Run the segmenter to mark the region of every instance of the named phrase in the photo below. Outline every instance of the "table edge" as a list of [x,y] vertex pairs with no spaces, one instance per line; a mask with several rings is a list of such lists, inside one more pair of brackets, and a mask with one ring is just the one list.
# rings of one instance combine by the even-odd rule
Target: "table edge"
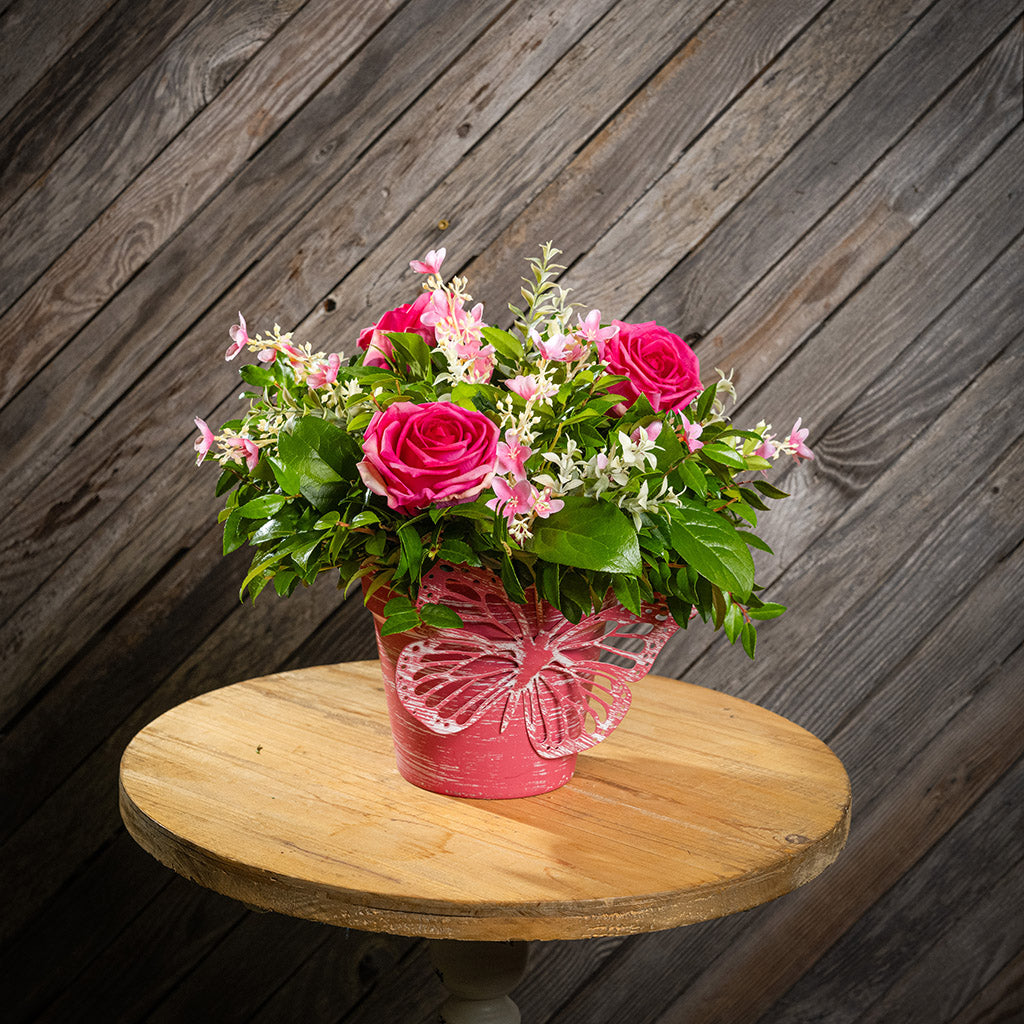
[[365,892],[311,882],[222,858],[169,831],[139,808],[128,793],[119,770],[118,786],[120,815],[131,837],[161,864],[197,884],[253,908],[343,927],[415,937],[473,940],[545,940],[593,938],[658,931],[729,915],[769,902],[809,882],[837,859],[849,835],[852,800],[847,784],[847,798],[838,821],[828,833],[803,847],[794,847],[793,855],[767,871],[755,871],[722,884],[712,883],[677,894],[666,893],[585,900],[532,902],[522,905],[475,903],[472,913],[452,913],[451,900],[401,899],[402,906],[390,905],[387,896],[368,900]]

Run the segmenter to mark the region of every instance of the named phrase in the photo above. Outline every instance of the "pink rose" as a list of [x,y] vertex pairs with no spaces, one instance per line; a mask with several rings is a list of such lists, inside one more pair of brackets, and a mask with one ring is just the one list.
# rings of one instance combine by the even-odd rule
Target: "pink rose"
[[599,342],[599,354],[612,373],[627,377],[626,381],[611,385],[608,391],[622,395],[625,400],[617,409],[623,411],[634,403],[641,394],[645,395],[655,412],[685,408],[703,389],[699,376],[698,357],[681,338],[653,322],[633,324],[613,320],[611,325],[619,329],[617,335]]
[[358,338],[358,346],[366,352],[363,362],[366,366],[386,366],[392,354],[393,348],[391,341],[386,336],[386,332],[419,334],[428,346],[433,347],[436,343],[434,327],[421,322],[421,316],[431,300],[430,293],[424,292],[412,304],[404,304],[385,313],[374,326],[363,329]]
[[447,402],[419,404],[399,402],[375,414],[366,429],[363,442],[364,457],[357,467],[364,482],[371,491],[386,498],[390,508],[411,515],[432,505],[443,506],[474,501],[490,484],[496,468],[498,427],[482,413]]

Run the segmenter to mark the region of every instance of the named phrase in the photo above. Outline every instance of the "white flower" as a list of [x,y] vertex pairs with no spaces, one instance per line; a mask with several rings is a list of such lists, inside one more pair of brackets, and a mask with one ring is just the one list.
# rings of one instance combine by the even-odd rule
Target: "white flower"
[[656,465],[657,458],[654,452],[657,443],[641,430],[635,440],[620,430],[618,436],[619,444],[622,451],[621,460],[625,465],[652,468]]
[[345,399],[355,398],[363,392],[360,383],[354,379],[347,379],[337,383],[335,387],[335,392]]

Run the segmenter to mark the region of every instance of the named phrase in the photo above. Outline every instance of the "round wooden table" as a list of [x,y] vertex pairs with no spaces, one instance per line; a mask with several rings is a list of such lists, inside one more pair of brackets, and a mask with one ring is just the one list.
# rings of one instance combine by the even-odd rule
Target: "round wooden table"
[[435,962],[455,995],[445,1007],[446,1021],[518,1019],[505,995],[522,976],[528,940],[573,939],[659,930],[722,916],[772,900],[816,876],[838,856],[849,830],[850,788],[845,769],[829,748],[804,729],[769,711],[719,692],[651,675],[634,684],[632,708],[611,738],[581,756],[571,784],[552,793],[515,800],[472,800],[435,795],[404,782],[395,769],[379,665],[371,661],[286,672],[243,682],[199,696],[163,714],[134,737],[121,758],[120,811],[131,836],[160,862],[200,884],[250,905],[341,926],[434,939]]

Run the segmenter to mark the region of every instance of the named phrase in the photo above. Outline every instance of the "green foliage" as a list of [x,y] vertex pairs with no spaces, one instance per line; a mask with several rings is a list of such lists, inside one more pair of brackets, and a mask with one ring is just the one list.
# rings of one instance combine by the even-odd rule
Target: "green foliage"
[[626,516],[615,506],[596,498],[567,497],[562,510],[538,523],[526,548],[547,561],[571,567],[596,571],[637,575],[641,572],[640,553],[635,529]]
[[[781,615],[784,606],[759,600],[750,549],[771,550],[753,531],[771,502],[787,496],[761,473],[771,465],[768,427],[739,430],[723,415],[721,397],[734,393],[727,377],[706,388],[684,409],[656,410],[644,394],[630,404],[610,389],[626,379],[607,370],[593,335],[571,325],[566,291],[557,284],[557,250],[548,243],[531,263],[513,333],[479,323],[457,346],[425,341],[417,331],[387,332],[391,352],[378,365],[312,352],[279,331],[252,339],[249,348],[273,359],[241,368],[250,403],[248,414],[226,424],[207,458],[221,465],[215,492],[223,498],[224,554],[249,544],[254,554],[241,591],[254,599],[270,583],[284,597],[329,571],[346,590],[366,578],[391,590],[382,631],[387,635],[426,625],[446,629],[463,625],[453,609],[418,600],[421,579],[438,562],[487,567],[499,575],[511,600],[525,602],[531,587],[573,621],[601,606],[609,592],[632,613],[660,597],[681,626],[697,615],[754,657],[757,623]],[[522,473],[497,467],[491,483],[461,499],[412,510],[392,506],[364,462],[364,438],[374,417],[399,401],[419,405],[448,402],[491,419],[504,443],[511,435],[524,445]],[[435,275],[428,286],[463,310],[470,299],[460,278],[446,285]],[[501,496],[525,480],[530,487],[527,507],[506,506]],[[569,355],[545,356],[540,345],[558,345],[561,338]],[[538,382],[534,394],[515,385],[515,379]]]

